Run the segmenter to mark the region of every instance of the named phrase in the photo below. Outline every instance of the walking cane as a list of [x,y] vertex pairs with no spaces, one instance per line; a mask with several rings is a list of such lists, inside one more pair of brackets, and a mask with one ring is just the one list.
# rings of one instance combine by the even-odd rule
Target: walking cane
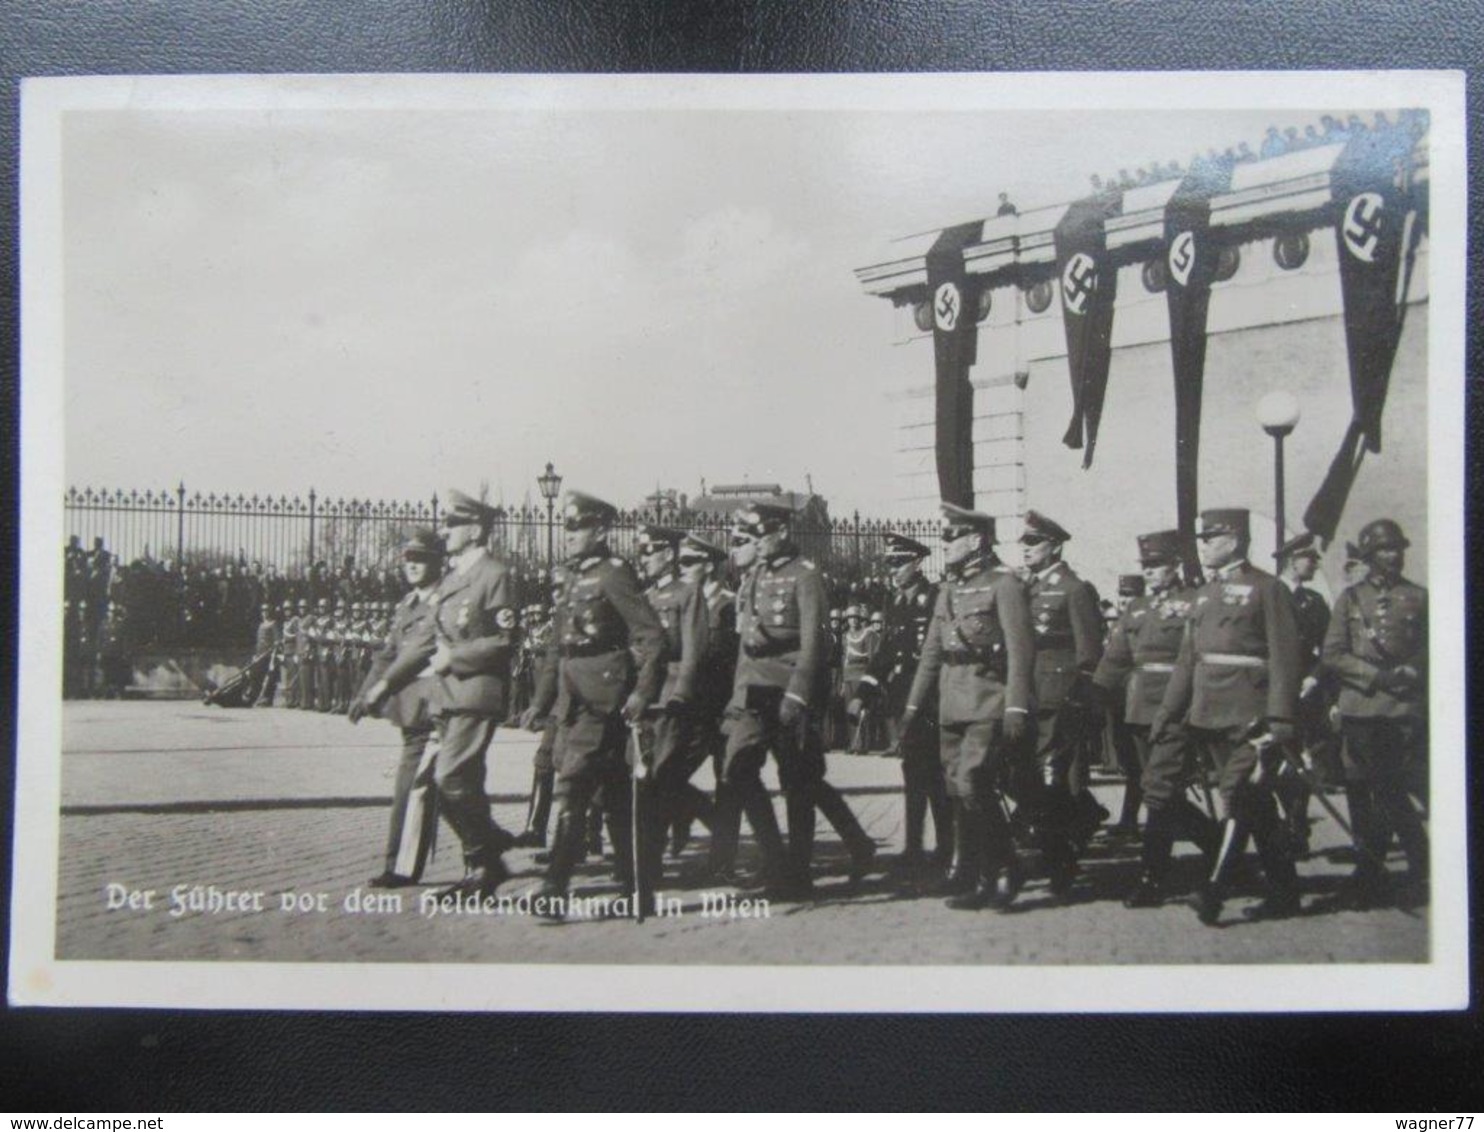
[[641,822],[642,816],[640,801],[641,790],[648,777],[648,768],[646,764],[638,727],[627,722],[632,761],[630,818],[631,822],[632,885],[635,908],[635,921],[640,924],[644,923],[644,863],[642,851],[644,842]]

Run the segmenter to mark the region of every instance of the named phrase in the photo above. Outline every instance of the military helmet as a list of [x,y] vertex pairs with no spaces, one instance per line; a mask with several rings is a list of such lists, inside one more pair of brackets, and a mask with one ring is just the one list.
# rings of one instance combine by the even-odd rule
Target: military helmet
[[1404,535],[1399,525],[1394,520],[1383,518],[1375,520],[1363,527],[1358,536],[1358,546],[1359,554],[1362,559],[1368,559],[1376,550],[1387,549],[1403,550],[1410,546],[1410,542]]

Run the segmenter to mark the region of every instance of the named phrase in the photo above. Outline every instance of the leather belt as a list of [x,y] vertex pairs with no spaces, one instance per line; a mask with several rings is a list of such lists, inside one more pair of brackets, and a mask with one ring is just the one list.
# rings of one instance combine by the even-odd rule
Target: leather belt
[[781,640],[774,640],[758,645],[744,645],[743,652],[750,659],[769,659],[794,653],[799,651],[801,646],[798,640],[785,641]]
[[1229,667],[1266,668],[1268,664],[1267,658],[1240,654],[1206,653],[1198,657],[1198,661],[1204,664]]

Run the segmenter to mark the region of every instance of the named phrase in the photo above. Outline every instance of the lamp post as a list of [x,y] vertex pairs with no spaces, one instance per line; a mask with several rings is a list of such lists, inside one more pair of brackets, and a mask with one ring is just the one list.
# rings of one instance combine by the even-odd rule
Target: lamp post
[[1300,418],[1300,409],[1297,399],[1287,391],[1275,391],[1264,396],[1257,404],[1256,417],[1265,432],[1274,439],[1275,451],[1274,459],[1275,509],[1275,553],[1284,545],[1285,537],[1284,440],[1294,429]]
[[554,503],[560,492],[562,481],[561,475],[555,472],[553,464],[547,461],[544,474],[537,478],[539,490],[546,503],[547,521],[547,549],[548,571],[554,570]]

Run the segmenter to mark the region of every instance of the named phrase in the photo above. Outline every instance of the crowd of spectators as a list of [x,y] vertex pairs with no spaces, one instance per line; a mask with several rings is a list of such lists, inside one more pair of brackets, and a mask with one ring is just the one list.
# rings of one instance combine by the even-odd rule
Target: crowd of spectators
[[[1426,111],[1405,110],[1397,112],[1395,121],[1379,111],[1369,125],[1354,113],[1343,120],[1330,114],[1323,115],[1317,124],[1307,125],[1302,132],[1293,125],[1280,130],[1277,126],[1268,126],[1256,151],[1245,141],[1219,151],[1213,147],[1191,159],[1191,167],[1267,159],[1318,146],[1344,144],[1357,135],[1402,128],[1419,137],[1427,127]],[[1092,173],[1090,180],[1094,191],[1128,189],[1180,177],[1186,172],[1178,161],[1163,162],[1156,160],[1131,172],[1125,167],[1107,177]]]
[[64,695],[71,697],[114,696],[128,680],[128,658],[142,652],[187,648],[248,649],[253,645],[263,605],[278,609],[285,600],[328,598],[334,603],[393,601],[403,594],[405,586],[398,571],[359,567],[349,558],[336,567],[322,560],[300,575],[283,574],[275,565],[233,558],[212,564],[204,560],[180,562],[144,556],[121,565],[99,537],[88,551],[74,535],[64,549]]
[[[141,653],[196,649],[246,652],[253,648],[264,606],[278,611],[284,602],[328,600],[332,607],[396,601],[405,593],[405,584],[395,564],[387,568],[359,565],[348,556],[334,566],[322,559],[303,572],[284,573],[275,564],[238,557],[210,559],[203,552],[178,561],[145,555],[122,564],[99,537],[88,550],[75,535],[65,546],[64,695],[72,699],[119,695],[129,682],[131,661]],[[831,605],[882,609],[889,594],[889,581],[879,568],[863,562],[858,569],[847,560],[830,572]],[[551,604],[551,575],[544,565],[514,559],[520,607]]]

